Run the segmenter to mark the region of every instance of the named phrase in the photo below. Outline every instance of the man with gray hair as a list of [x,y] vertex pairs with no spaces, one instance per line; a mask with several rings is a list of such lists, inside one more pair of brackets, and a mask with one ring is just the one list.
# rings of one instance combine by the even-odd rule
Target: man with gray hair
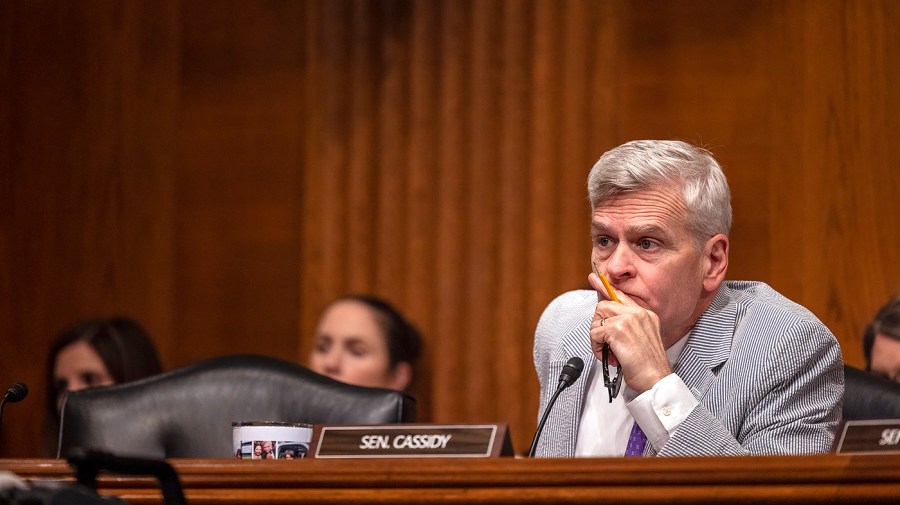
[[760,282],[726,281],[731,219],[730,188],[718,163],[709,151],[678,141],[633,141],[606,152],[588,174],[588,190],[592,211],[591,290],[572,291],[557,297],[545,310],[535,331],[534,360],[541,387],[541,415],[558,385],[561,370],[569,358],[579,355],[586,363],[582,380],[563,392],[548,417],[536,455],[548,457],[648,455],[689,455],[805,454],[829,452],[841,417],[843,370],[840,348],[834,336],[812,313]]

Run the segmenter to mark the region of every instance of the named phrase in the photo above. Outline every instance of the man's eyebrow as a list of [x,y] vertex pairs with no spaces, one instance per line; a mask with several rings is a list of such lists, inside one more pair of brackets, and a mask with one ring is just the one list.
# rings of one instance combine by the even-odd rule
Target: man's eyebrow
[[639,224],[637,225],[628,227],[626,231],[630,234],[645,236],[669,236],[669,234],[664,227],[653,224]]
[[[627,235],[650,236],[662,236],[667,237],[671,234],[663,227],[655,224],[651,224],[638,224],[627,227],[625,231]],[[606,224],[595,221],[591,221],[591,231],[593,235],[598,235],[609,232],[609,228]]]
[[598,235],[604,232],[608,231],[608,227],[604,224],[591,220],[591,231],[592,235]]

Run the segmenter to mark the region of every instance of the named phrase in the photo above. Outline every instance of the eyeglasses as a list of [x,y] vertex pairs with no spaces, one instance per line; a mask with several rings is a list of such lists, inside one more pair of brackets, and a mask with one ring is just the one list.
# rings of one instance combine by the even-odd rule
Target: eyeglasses
[[[610,404],[618,394],[621,387],[622,376],[621,367],[617,367],[617,371],[616,376],[610,379],[608,357],[609,359],[610,348],[608,343],[604,343],[602,350],[601,361],[605,387],[608,389]],[[593,271],[597,277],[601,279],[608,293],[610,300],[619,302],[612,288],[601,273],[595,262],[591,261]],[[603,324],[603,320],[601,320],[601,325]]]
[[610,348],[608,344],[603,344],[602,351],[601,360],[604,385],[608,390],[609,396],[609,402],[612,403],[613,399],[617,396],[620,390],[622,378],[621,367],[618,367],[615,377],[610,378],[609,364],[608,357],[609,359]]

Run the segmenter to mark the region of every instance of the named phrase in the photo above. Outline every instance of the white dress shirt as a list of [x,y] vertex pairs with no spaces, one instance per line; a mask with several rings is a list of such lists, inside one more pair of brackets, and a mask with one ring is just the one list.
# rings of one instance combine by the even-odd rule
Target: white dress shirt
[[[680,378],[673,373],[662,379],[649,390],[638,395],[623,382],[619,395],[610,404],[607,389],[603,383],[601,363],[598,359],[592,368],[577,437],[575,455],[580,457],[619,456],[624,455],[633,424],[637,422],[646,435],[648,440],[657,451],[666,443],[671,435],[699,402]],[[671,368],[676,363],[687,342],[688,334],[665,351]],[[610,367],[611,375],[618,371],[614,367]]]

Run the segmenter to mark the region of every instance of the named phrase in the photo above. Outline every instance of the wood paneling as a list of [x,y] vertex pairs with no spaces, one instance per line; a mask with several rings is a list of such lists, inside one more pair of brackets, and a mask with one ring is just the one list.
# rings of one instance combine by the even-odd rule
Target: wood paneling
[[303,4],[294,2],[245,2],[237,0],[226,2],[181,2],[180,44],[180,78],[176,83],[179,95],[178,114],[173,119],[178,129],[178,172],[173,188],[177,207],[173,277],[177,286],[173,304],[178,318],[171,364],[182,364],[214,354],[251,352],[295,357],[298,336],[296,314],[299,304],[300,193],[302,185],[302,120],[304,69]]
[[32,388],[28,400],[6,410],[0,446],[5,454],[33,454],[37,451],[43,402],[43,360],[53,335],[76,318],[121,311],[138,317],[158,339],[169,360],[176,345],[170,345],[178,315],[173,309],[174,186],[176,130],[172,127],[176,109],[178,7],[172,1],[72,4],[4,2],[0,28],[8,50],[4,50],[2,107],[4,130],[2,150],[4,218],[0,238],[6,252],[2,267],[4,317],[0,349],[0,374],[4,382],[24,381]]
[[78,317],[123,312],[139,317],[152,331],[168,369],[214,355],[248,351],[304,361],[318,313],[330,299],[348,291],[385,296],[406,312],[425,334],[425,354],[415,388],[423,421],[509,421],[517,450],[527,448],[537,415],[537,384],[531,364],[532,331],[543,307],[557,294],[586,284],[589,212],[584,189],[587,172],[601,152],[631,138],[680,138],[709,146],[719,157],[731,182],[735,216],[729,277],[764,280],[815,312],[839,336],[847,362],[861,365],[860,334],[871,315],[900,285],[899,143],[892,138],[900,128],[900,5],[890,1],[557,1],[550,0],[418,1],[322,0],[56,2],[15,0],[0,3],[0,307],[0,380],[28,382],[33,397],[7,409],[0,439],[0,455],[35,455],[42,401],[41,359],[55,331]]
[[895,141],[893,132],[900,131],[900,88],[900,70],[888,61],[898,57],[900,5],[893,3],[850,2],[810,6],[806,10],[791,2],[784,7],[779,37],[790,50],[778,62],[778,75],[783,81],[776,97],[779,108],[773,147],[772,188],[767,202],[773,217],[767,221],[773,258],[770,264],[772,285],[811,308],[841,339],[847,361],[862,364],[860,346],[862,327],[889,295],[900,291],[900,271],[897,267],[900,244],[900,205],[896,197],[900,188],[900,143]]

